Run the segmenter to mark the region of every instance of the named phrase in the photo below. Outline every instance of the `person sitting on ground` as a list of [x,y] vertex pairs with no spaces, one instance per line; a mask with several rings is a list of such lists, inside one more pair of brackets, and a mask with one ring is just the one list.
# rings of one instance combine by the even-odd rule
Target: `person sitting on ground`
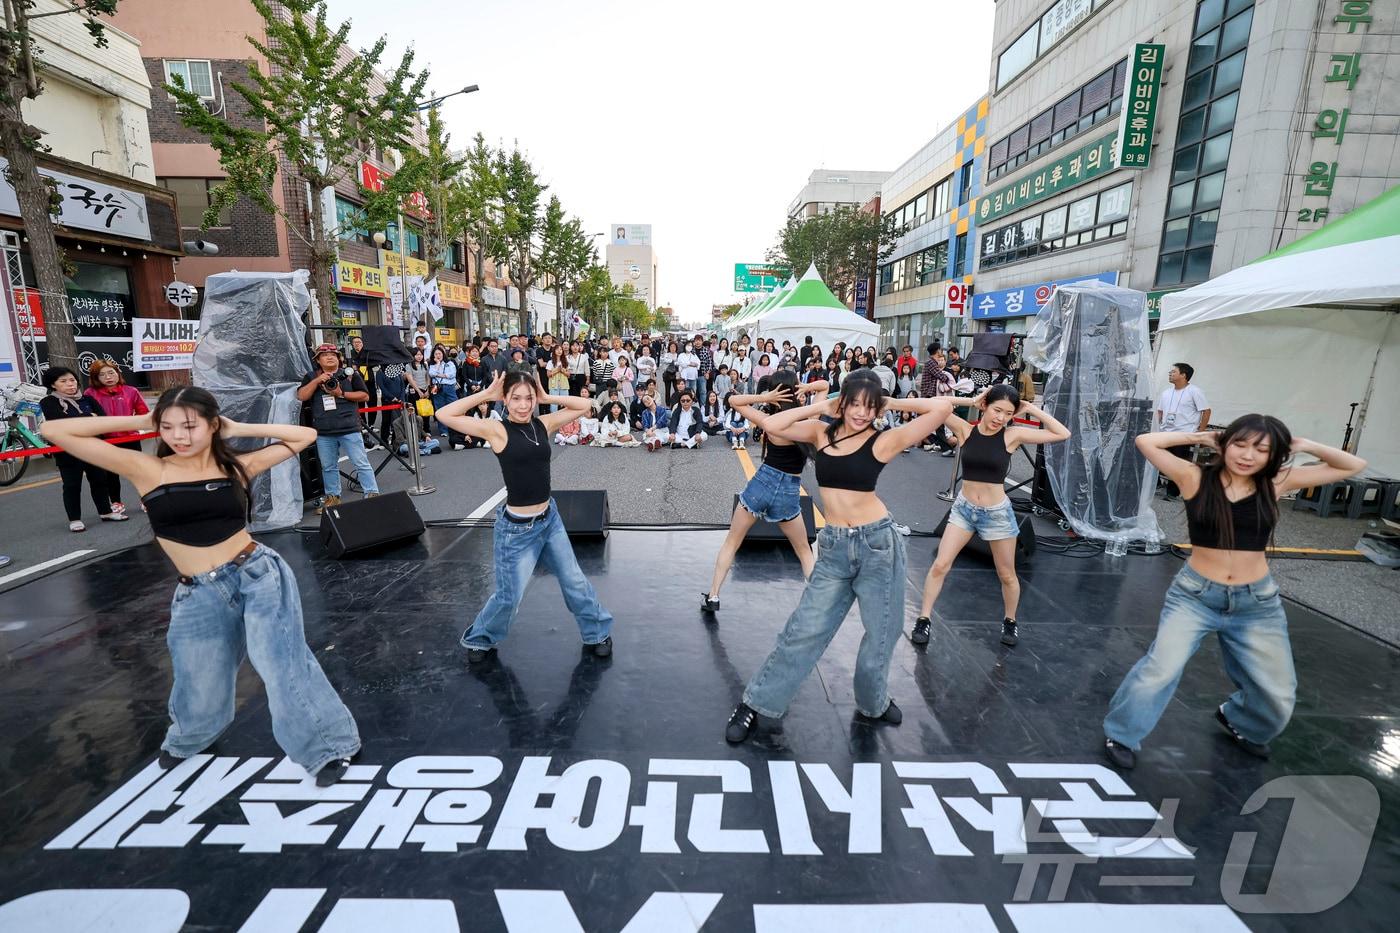
[[645,409],[644,399],[646,395],[656,396],[656,384],[654,378],[641,385],[629,408],[629,416],[633,428],[639,431],[642,427],[641,422],[642,414]]
[[703,421],[703,430],[707,436],[715,436],[723,430],[723,418],[724,408],[716,391],[711,390],[702,409],[701,414]]
[[[483,402],[470,411],[471,417],[501,421],[501,414],[488,402]],[[487,442],[483,439],[470,436],[466,436],[465,449],[474,449],[488,446]]]
[[681,393],[679,403],[670,415],[673,448],[682,447],[693,449],[700,446],[706,435],[702,429],[703,420],[694,403],[694,396],[687,390]]
[[554,442],[562,446],[577,446],[580,441],[580,428],[577,419],[564,425],[555,435]]
[[595,402],[595,411],[600,419],[603,415],[607,407],[614,402],[621,402],[624,406],[624,410],[626,410],[626,404],[621,397],[619,389],[609,379],[609,385]]
[[730,393],[724,401],[726,412],[724,421],[725,433],[732,449],[738,450],[746,446],[748,440],[750,427],[748,420],[743,414],[730,406],[730,400],[735,393]]
[[[579,445],[590,445],[598,432],[599,420],[596,414],[590,415],[584,415],[578,419],[579,429]],[[579,391],[578,397],[585,398],[591,398],[591,390],[586,386]]]
[[669,419],[670,413],[668,409],[657,404],[655,387],[651,385],[641,397],[642,411],[635,425],[640,432],[641,441],[650,452],[654,452],[670,442]]
[[621,447],[635,447],[641,445],[632,434],[626,414],[620,401],[614,400],[607,405],[600,422],[597,435],[593,441],[593,446],[602,447],[616,446]]

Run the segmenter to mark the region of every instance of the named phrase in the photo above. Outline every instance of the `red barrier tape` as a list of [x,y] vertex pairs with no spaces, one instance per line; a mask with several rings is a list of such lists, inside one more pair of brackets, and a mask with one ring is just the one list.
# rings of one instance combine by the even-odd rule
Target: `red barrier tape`
[[[55,446],[49,446],[38,448],[26,448],[12,451],[0,452],[0,461],[25,457],[47,455],[63,452],[61,447]],[[126,443],[132,441],[141,441],[159,437],[158,432],[149,432],[116,439],[104,439],[111,443]],[[404,407],[401,402],[389,405],[361,408],[357,410],[362,413],[389,410],[398,410]]]

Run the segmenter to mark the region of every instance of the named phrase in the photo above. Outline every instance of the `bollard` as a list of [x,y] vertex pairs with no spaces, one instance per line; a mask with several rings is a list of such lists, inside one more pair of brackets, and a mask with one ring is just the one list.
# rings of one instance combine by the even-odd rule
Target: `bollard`
[[959,474],[962,448],[962,444],[958,444],[955,458],[954,469],[951,475],[949,487],[944,491],[937,493],[937,497],[944,501],[952,502],[955,497],[955,488]]
[[408,444],[412,467],[415,478],[415,485],[406,491],[412,496],[419,496],[434,493],[436,487],[423,484],[423,471],[419,449],[418,432],[419,416],[415,408],[410,409],[405,401],[403,408],[408,435]]

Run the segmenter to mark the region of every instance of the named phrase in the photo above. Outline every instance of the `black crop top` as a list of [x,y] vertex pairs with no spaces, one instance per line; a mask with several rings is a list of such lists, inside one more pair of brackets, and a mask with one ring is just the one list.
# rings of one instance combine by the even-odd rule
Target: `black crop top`
[[549,432],[538,418],[532,417],[528,424],[521,424],[508,419],[503,422],[508,437],[505,449],[496,453],[507,490],[506,506],[527,506],[546,502],[551,494],[550,460],[551,456]]
[[208,547],[226,540],[246,527],[248,502],[245,490],[239,483],[226,478],[190,482],[168,483],[157,487],[141,497],[152,529],[157,537],[187,546]]
[[[1261,552],[1266,550],[1277,516],[1261,515],[1256,499],[1257,493],[1252,494],[1230,504],[1233,541],[1228,550]],[[1225,548],[1224,537],[1211,516],[1198,516],[1195,506],[1197,499],[1187,501],[1188,540],[1194,547]]]
[[1006,478],[1012,456],[1005,446],[1005,427],[991,435],[983,434],[975,424],[969,433],[968,439],[964,442],[961,459],[964,481],[998,484],[1002,484]]
[[781,445],[775,444],[770,441],[765,444],[763,463],[785,473],[793,475],[800,475],[803,471],[807,458],[805,450],[799,445],[794,443]]
[[861,447],[852,453],[843,455],[833,455],[825,452],[831,445],[818,449],[813,458],[818,486],[824,488],[869,492],[874,491],[879,476],[885,464],[877,459],[873,449],[879,433],[873,430],[871,435]]

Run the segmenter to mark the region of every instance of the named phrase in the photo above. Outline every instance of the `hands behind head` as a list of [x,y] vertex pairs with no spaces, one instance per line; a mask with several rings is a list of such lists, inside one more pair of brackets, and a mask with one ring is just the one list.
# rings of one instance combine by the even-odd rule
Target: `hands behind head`
[[504,372],[500,370],[494,371],[487,391],[489,392],[488,400],[499,401],[504,400]]
[[794,395],[791,387],[787,386],[781,386],[764,393],[763,398],[764,403],[769,404],[783,404],[788,403],[794,400]]

